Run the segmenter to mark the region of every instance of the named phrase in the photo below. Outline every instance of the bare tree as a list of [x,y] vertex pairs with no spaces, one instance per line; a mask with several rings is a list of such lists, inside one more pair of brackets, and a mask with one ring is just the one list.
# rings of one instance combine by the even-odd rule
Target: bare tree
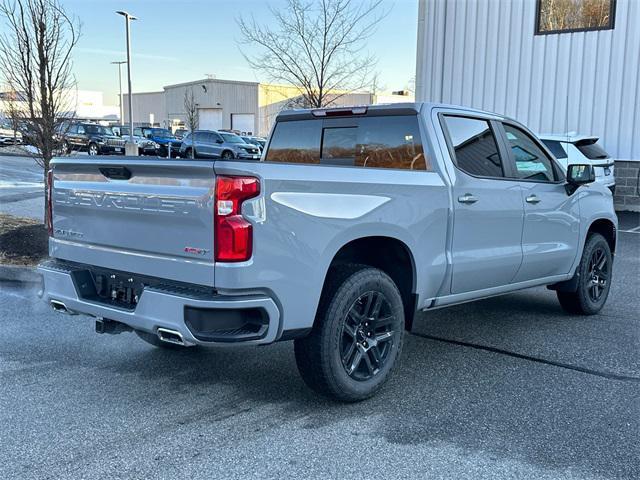
[[306,107],[316,108],[330,105],[342,96],[369,86],[376,62],[375,57],[365,51],[367,40],[374,34],[379,23],[386,14],[381,8],[382,0],[288,0],[282,8],[269,7],[274,21],[263,24],[258,23],[253,16],[237,20],[243,44],[258,46],[260,51],[255,56],[242,52],[250,65],[267,76],[271,81],[284,83],[298,88]]
[[[72,69],[71,54],[79,38],[81,25],[77,19],[66,12],[59,0],[0,0],[0,17],[4,18],[7,29],[6,33],[0,34],[0,75],[11,90],[18,93],[24,102],[23,113],[34,126],[34,138],[38,152],[36,159],[44,170],[45,192],[47,188],[47,172],[56,147],[55,136],[56,128],[70,112],[70,95],[75,85]],[[48,214],[45,207],[45,220]]]
[[[191,132],[192,144],[194,144],[194,132],[198,129],[199,119],[198,105],[195,100],[195,96],[192,88],[188,88],[190,89],[185,90],[184,99],[184,107],[186,114],[186,124],[190,132]],[[191,148],[191,158],[194,159],[195,157],[195,148]]]

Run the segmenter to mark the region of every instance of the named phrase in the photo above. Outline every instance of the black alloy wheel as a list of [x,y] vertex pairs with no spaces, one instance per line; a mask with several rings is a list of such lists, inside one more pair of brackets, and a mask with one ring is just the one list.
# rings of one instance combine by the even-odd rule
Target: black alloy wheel
[[313,328],[309,335],[295,340],[294,349],[298,369],[305,383],[316,392],[338,401],[349,402],[361,401],[374,395],[390,378],[402,350],[405,321],[403,299],[395,283],[384,271],[367,265],[343,264],[331,268],[324,287]]
[[341,338],[341,357],[343,366],[347,374],[352,378],[359,381],[369,380],[381,371],[388,359],[396,336],[398,332],[393,330],[393,325],[397,321],[383,292],[369,291],[359,297],[353,304],[344,319]]
[[564,310],[573,314],[592,315],[598,313],[603,307],[607,300],[611,285],[613,261],[611,247],[606,239],[600,233],[591,233],[586,240],[580,263],[577,268],[573,281],[576,285],[574,291],[557,290],[557,297]]
[[590,298],[594,303],[599,302],[608,285],[609,277],[609,263],[607,260],[607,254],[603,247],[597,247],[592,253],[589,265],[589,276],[588,293]]

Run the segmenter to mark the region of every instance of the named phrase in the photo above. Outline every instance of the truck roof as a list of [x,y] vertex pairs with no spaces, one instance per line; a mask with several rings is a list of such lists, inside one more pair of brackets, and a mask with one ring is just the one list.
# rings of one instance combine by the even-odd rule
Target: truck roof
[[406,115],[417,114],[424,108],[430,109],[435,108],[439,108],[455,110],[462,112],[482,114],[504,119],[508,118],[495,113],[467,107],[442,103],[424,102],[405,102],[401,103],[358,105],[320,108],[304,109],[296,109],[284,110],[278,114],[277,121],[310,118],[320,118],[330,116],[352,115],[373,116],[400,115]]

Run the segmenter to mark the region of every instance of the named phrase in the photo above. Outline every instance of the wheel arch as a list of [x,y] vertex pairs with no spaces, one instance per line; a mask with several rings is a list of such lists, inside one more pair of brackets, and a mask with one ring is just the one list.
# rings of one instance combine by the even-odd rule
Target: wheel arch
[[587,231],[587,239],[590,234],[595,233],[599,233],[606,239],[612,253],[614,255],[616,248],[616,242],[617,232],[615,224],[611,220],[607,218],[600,218],[591,222],[591,223]]
[[405,329],[411,330],[417,306],[416,283],[416,268],[414,256],[405,242],[394,237],[386,236],[367,236],[351,240],[340,247],[333,257],[326,271],[323,283],[322,294],[324,296],[326,284],[337,266],[348,264],[358,264],[370,266],[382,270],[392,279],[398,288],[402,297],[405,313]]

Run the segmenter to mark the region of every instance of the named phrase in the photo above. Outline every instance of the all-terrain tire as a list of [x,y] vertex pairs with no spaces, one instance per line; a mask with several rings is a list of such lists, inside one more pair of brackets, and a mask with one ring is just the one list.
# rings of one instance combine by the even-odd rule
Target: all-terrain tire
[[[305,383],[313,390],[332,399],[345,402],[353,402],[363,400],[375,394],[389,378],[401,352],[403,342],[405,317],[401,294],[392,279],[381,270],[361,265],[344,265],[331,270],[322,294],[312,333],[306,337],[295,340],[294,350],[298,369]],[[357,368],[352,367],[358,358]],[[374,314],[379,302],[378,313]]]
[[[601,235],[597,233],[593,233],[587,238],[580,263],[576,270],[577,282],[577,288],[576,292],[557,291],[557,297],[563,309],[568,313],[584,315],[592,315],[598,313],[603,307],[606,302],[609,293],[612,276],[612,254],[607,240]],[[603,266],[598,268],[599,264]]]

